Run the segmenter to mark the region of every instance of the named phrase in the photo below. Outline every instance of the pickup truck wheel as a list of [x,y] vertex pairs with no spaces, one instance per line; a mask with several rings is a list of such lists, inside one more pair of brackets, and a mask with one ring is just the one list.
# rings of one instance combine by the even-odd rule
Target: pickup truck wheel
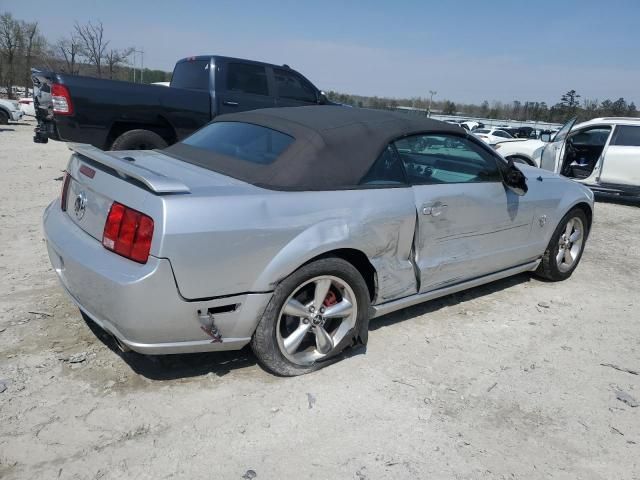
[[0,125],[7,125],[9,120],[9,116],[8,115],[5,111],[1,110],[0,111]]
[[370,300],[367,285],[358,270],[347,261],[337,258],[326,258],[308,264],[300,268],[279,284],[256,329],[251,342],[251,346],[261,366],[275,374],[283,376],[295,376],[315,371],[324,365],[322,360],[336,354],[351,343],[354,334],[369,313]]
[[116,138],[111,147],[111,150],[149,150],[166,148],[168,145],[166,141],[160,136],[154,132],[142,129],[136,129],[127,131]]
[[552,281],[560,281],[569,278],[577,266],[581,259],[588,232],[588,222],[585,213],[580,208],[574,208],[563,217],[556,229],[542,258],[542,260],[536,272],[537,275]]

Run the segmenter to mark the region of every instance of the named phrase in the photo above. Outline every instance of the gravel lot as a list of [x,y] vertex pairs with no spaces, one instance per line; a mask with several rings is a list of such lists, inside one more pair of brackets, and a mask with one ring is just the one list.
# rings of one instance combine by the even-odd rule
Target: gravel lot
[[640,205],[606,200],[597,203],[594,227],[580,267],[569,281],[551,284],[523,275],[402,311],[373,321],[368,350],[316,373],[292,379],[277,378],[260,369],[249,350],[232,353],[154,357],[117,353],[112,341],[91,330],[62,291],[49,264],[40,224],[43,207],[60,192],[60,176],[70,154],[63,143],[35,144],[31,141],[33,122],[0,126],[0,219],[0,392],[0,477],[45,479],[196,478],[251,479],[419,479],[531,478],[640,479],[640,406],[640,376],[602,364],[640,372]]

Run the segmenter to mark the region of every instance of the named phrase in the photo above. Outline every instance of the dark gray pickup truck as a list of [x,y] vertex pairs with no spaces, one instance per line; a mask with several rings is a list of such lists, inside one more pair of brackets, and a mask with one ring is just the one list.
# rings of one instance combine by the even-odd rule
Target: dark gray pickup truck
[[127,150],[163,148],[182,139],[220,114],[272,107],[297,106],[330,103],[321,91],[303,76],[286,65],[278,66],[254,61],[218,56],[196,56],[183,59],[176,63],[169,87],[158,85],[150,85],[32,70],[37,123],[34,138],[35,143],[45,143],[50,139],[69,142],[88,143],[104,150]]

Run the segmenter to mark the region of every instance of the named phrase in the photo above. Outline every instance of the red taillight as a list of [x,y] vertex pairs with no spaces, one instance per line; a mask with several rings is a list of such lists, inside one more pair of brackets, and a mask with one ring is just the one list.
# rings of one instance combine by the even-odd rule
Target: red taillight
[[33,100],[27,99],[21,99],[17,101],[21,104],[27,104],[27,105],[33,102],[31,101]]
[[51,91],[51,96],[54,114],[63,115],[73,115],[73,106],[68,88],[61,84],[53,83]]
[[154,225],[153,219],[146,215],[116,202],[114,202],[111,207],[105,224],[102,243],[104,247],[134,261],[141,263],[146,263],[149,255],[153,235]]
[[71,177],[66,171],[64,174],[61,195],[61,209],[64,211],[68,210],[67,209],[67,201],[68,191]]

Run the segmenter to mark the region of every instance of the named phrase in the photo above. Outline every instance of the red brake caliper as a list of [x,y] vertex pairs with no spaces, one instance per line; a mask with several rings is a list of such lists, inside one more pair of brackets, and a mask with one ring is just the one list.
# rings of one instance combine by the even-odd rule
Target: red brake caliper
[[326,296],[324,301],[323,302],[324,307],[328,307],[336,304],[338,301],[336,294],[331,290],[330,289]]

